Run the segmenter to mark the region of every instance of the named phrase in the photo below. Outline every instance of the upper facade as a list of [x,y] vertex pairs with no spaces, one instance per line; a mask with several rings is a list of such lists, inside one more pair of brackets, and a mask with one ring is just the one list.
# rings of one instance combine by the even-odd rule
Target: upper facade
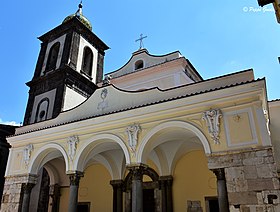
[[189,61],[184,57],[178,51],[170,53],[165,55],[157,56],[149,54],[148,49],[140,49],[133,53],[132,56],[126,64],[118,70],[105,74],[105,78],[109,79],[111,83],[118,87],[122,89],[133,91],[141,90],[156,87],[160,89],[165,89],[180,86],[186,84],[202,81],[202,78]]

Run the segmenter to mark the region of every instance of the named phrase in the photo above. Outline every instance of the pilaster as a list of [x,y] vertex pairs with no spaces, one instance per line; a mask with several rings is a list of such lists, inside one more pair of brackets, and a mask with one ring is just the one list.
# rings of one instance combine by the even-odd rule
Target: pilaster
[[23,195],[22,206],[22,210],[20,211],[25,212],[29,212],[30,196],[32,189],[35,185],[34,183],[24,183],[22,186]]
[[173,212],[173,196],[172,192],[173,178],[170,174],[169,176],[161,176],[159,179],[160,187],[161,191],[162,205],[162,212]]
[[109,182],[112,185],[113,189],[113,212],[122,212],[123,210],[123,180],[113,180]]

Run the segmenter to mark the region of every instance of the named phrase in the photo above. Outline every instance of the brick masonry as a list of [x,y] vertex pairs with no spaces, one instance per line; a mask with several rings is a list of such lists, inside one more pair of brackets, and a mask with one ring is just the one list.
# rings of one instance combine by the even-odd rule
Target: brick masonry
[[263,211],[261,212],[270,211],[280,211],[280,190],[279,181],[272,148],[263,148],[261,149],[251,149],[244,151],[238,151],[220,154],[213,154],[208,157],[208,165],[209,169],[225,168],[225,173],[230,211],[235,212],[254,212]]

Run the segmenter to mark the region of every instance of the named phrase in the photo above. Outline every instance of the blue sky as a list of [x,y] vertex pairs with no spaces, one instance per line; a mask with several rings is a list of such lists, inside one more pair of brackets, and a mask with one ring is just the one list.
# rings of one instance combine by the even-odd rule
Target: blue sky
[[[117,1],[113,0],[101,1],[83,0],[83,13],[91,22],[93,26],[93,32],[111,48],[106,52],[104,72],[110,72],[117,69],[126,63],[134,51],[138,49],[138,45],[135,41],[141,33],[149,37],[143,41],[145,46],[151,54],[161,55],[178,50],[189,59],[200,74],[206,79],[250,68],[254,69],[256,78],[266,77],[269,100],[280,98],[278,81],[280,65],[277,59],[280,55],[280,45],[279,41],[280,27],[277,23],[272,5],[268,5],[265,9],[259,7],[256,0],[239,1],[225,0],[175,0],[171,1],[161,0],[125,0]],[[30,0],[28,1],[9,1],[1,11],[0,28],[0,72],[0,123],[22,123],[28,96],[28,87],[24,84],[32,79],[40,48],[40,41],[36,38],[60,24],[66,16],[75,12],[79,1],[58,0]]]

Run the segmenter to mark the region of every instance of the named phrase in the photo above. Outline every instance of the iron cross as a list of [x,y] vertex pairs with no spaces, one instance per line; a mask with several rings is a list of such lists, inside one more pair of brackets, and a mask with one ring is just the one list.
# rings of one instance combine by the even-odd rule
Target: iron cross
[[139,49],[142,49],[144,47],[143,40],[143,39],[147,38],[147,36],[143,36],[142,32],[140,35],[140,38],[134,41],[136,42],[140,41],[140,45]]

